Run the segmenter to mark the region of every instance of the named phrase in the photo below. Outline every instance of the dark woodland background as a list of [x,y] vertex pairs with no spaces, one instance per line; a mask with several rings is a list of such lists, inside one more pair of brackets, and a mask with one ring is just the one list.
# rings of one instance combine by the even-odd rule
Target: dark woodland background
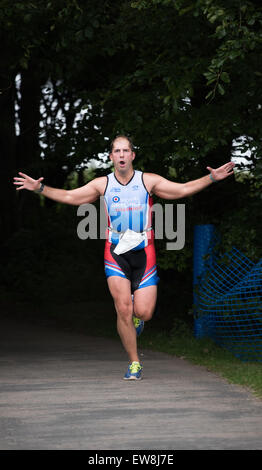
[[[132,137],[136,147],[135,168],[160,174],[174,181],[185,182],[207,174],[206,166],[216,168],[233,158],[237,163],[235,175],[180,203],[186,203],[186,244],[182,251],[166,251],[165,240],[156,240],[157,257],[161,282],[159,286],[159,314],[162,320],[157,327],[169,330],[177,318],[192,324],[193,232],[195,224],[214,223],[221,237],[221,251],[227,251],[234,245],[254,261],[261,257],[262,226],[261,222],[262,72],[262,9],[258,1],[220,0],[188,0],[108,1],[102,0],[40,1],[14,1],[0,0],[1,44],[0,80],[1,230],[1,299],[2,311],[23,317],[46,318],[82,325],[93,321],[98,323],[104,312],[114,312],[103,269],[104,240],[80,240],[77,236],[77,208],[58,204],[27,191],[14,191],[13,178],[20,170],[35,178],[42,176],[47,185],[60,188],[74,188],[82,185],[92,178],[107,174],[111,169],[105,168],[111,139],[120,132]],[[245,163],[235,156],[245,155]]]

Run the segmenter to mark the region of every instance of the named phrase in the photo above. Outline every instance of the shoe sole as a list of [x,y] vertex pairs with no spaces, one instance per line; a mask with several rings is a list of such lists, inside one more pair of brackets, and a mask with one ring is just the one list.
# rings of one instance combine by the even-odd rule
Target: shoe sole
[[142,377],[136,378],[138,377],[128,377],[130,378],[123,377],[123,380],[130,381],[137,381],[142,380]]

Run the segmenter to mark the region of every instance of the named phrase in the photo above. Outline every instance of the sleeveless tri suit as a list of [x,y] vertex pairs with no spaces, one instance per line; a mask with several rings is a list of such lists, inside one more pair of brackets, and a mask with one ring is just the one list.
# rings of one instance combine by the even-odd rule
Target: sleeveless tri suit
[[[155,249],[154,244],[154,233],[152,229],[152,215],[151,210],[153,201],[144,184],[142,172],[135,170],[133,176],[125,186],[118,181],[114,173],[110,173],[107,177],[107,184],[104,195],[108,225],[106,236],[105,250],[104,255],[106,277],[113,276],[119,276],[130,280],[132,293],[136,290],[145,287],[158,284],[159,278],[157,274]],[[113,251],[121,239],[121,235],[128,230],[143,233],[143,240],[137,246],[126,252],[121,254],[117,254]]]

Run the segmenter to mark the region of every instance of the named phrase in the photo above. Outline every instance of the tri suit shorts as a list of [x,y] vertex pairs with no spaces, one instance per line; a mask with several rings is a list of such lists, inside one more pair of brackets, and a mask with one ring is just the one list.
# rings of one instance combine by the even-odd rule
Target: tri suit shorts
[[149,240],[147,247],[137,250],[131,250],[125,253],[118,255],[113,252],[115,245],[106,240],[104,253],[105,273],[107,278],[110,276],[117,276],[128,279],[131,283],[131,290],[132,294],[136,290],[145,287],[158,284],[159,280],[157,273],[155,248],[153,240]]

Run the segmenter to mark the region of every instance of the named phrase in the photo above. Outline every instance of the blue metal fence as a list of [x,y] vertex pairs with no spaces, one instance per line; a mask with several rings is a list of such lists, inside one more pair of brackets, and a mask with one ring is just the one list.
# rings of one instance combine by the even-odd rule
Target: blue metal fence
[[[262,259],[257,263],[253,262],[238,250],[234,248],[228,253],[220,255],[213,249],[218,239],[215,229],[205,225],[196,227],[195,232],[194,251],[194,302],[195,334],[197,338],[208,336],[221,346],[231,351],[235,356],[244,361],[262,361]],[[202,243],[205,238],[207,243]]]

